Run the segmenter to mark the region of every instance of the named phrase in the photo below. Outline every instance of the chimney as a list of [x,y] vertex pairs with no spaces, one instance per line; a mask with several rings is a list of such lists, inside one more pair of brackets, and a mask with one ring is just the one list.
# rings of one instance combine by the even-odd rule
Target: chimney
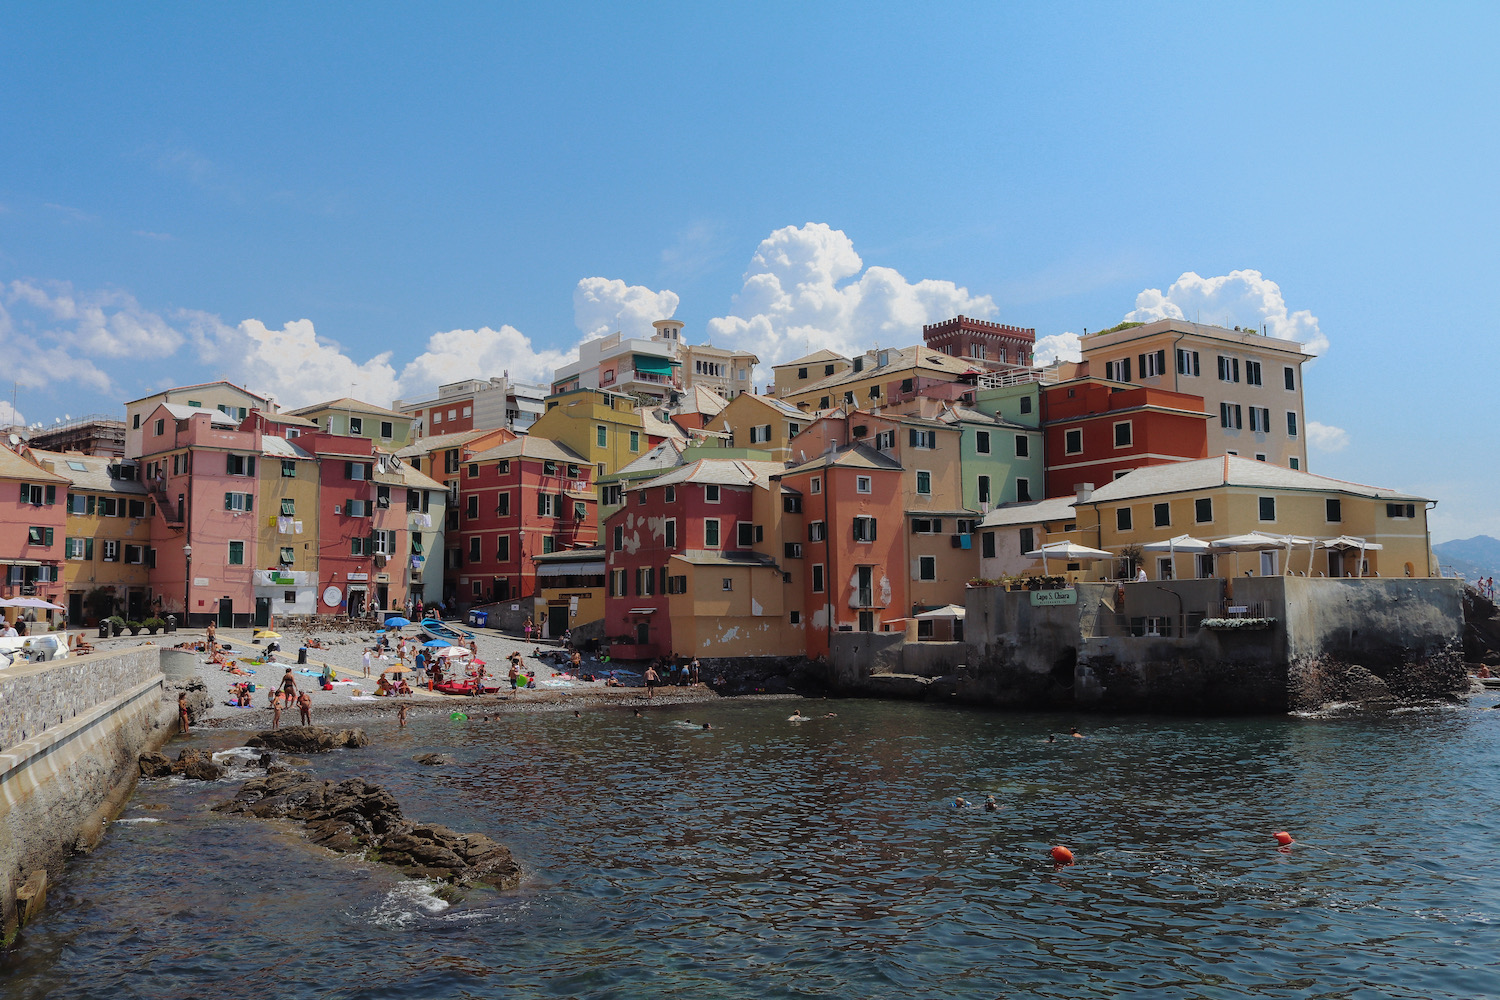
[[1075,484],[1076,503],[1082,504],[1090,501],[1094,490],[1094,483],[1083,483],[1081,484]]

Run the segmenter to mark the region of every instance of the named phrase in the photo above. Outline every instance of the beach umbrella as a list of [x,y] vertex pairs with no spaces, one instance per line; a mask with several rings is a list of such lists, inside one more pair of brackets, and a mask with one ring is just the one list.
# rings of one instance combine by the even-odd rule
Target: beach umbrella
[[1179,551],[1192,554],[1203,554],[1210,551],[1210,543],[1193,537],[1187,534],[1182,534],[1165,540],[1145,544],[1140,547],[1146,552],[1167,552],[1175,575],[1175,554]]
[[437,658],[460,658],[470,655],[469,650],[459,647],[454,647],[444,643],[444,648],[440,648],[432,655]]
[[962,619],[966,617],[966,607],[950,604],[945,606],[918,614],[913,617],[920,619]]
[[439,638],[434,638],[422,644],[425,648],[435,648],[450,647],[451,643]]
[[[1379,543],[1372,543],[1361,537],[1342,535],[1338,537],[1322,541],[1319,547],[1332,550],[1347,551],[1351,549],[1357,549],[1359,553],[1356,567],[1359,575],[1363,577],[1364,556],[1367,551],[1378,551],[1383,549],[1383,545]],[[1311,556],[1308,570],[1311,572]]]
[[276,639],[281,638],[280,634],[274,631],[268,630],[262,630],[254,633],[254,638],[261,639]]
[[1070,540],[1064,540],[1045,544],[1037,549],[1024,553],[1025,558],[1042,560],[1044,574],[1048,573],[1047,562],[1049,557],[1069,562],[1090,562],[1115,558],[1113,553],[1081,545]]
[[[1287,545],[1285,536],[1279,536],[1257,531],[1253,531],[1242,535],[1230,536],[1215,540],[1211,543],[1212,550],[1236,552],[1267,551],[1280,549]],[[1238,571],[1238,558],[1236,558],[1236,571]]]
[[392,616],[384,620],[384,627],[389,628],[401,628],[412,624],[409,620],[400,616]]
[[412,669],[402,664],[382,669],[382,673],[393,674],[403,674],[408,672]]
[[0,607],[25,608],[55,610],[65,610],[62,606],[37,598],[23,597],[7,600],[0,600]]

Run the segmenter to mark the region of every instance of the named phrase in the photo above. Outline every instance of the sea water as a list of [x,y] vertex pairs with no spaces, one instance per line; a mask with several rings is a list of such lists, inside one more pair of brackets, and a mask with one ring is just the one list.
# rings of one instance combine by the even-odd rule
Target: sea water
[[[316,757],[312,767],[328,779],[357,775],[390,787],[410,817],[486,833],[511,847],[527,873],[523,888],[508,893],[476,888],[458,898],[359,857],[337,856],[308,844],[289,826],[210,812],[239,782],[145,781],[97,851],[75,859],[50,891],[46,914],[0,962],[0,998],[317,997],[1371,997],[1474,998],[1500,995],[1499,713],[1488,695],[1467,705],[1391,713],[1211,720],[1018,714],[867,701],[750,700],[657,709],[514,714],[492,721],[415,720],[408,729],[370,728],[371,747]],[[205,732],[179,744],[217,750],[242,743],[244,734]],[[455,766],[421,767],[410,758],[432,750],[452,754]],[[1058,868],[1047,855],[1052,844],[1068,845],[1076,863]],[[980,805],[991,794],[1001,809],[954,808],[956,796]],[[1283,829],[1298,842],[1283,853],[1272,836]],[[788,723],[795,706],[812,720]]]

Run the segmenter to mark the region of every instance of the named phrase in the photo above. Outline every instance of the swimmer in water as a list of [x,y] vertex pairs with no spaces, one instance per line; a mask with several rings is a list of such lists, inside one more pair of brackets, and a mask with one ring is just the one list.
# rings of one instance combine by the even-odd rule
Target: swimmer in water
[[800,709],[794,709],[793,715],[789,717],[787,721],[792,722],[800,722],[807,721],[807,718],[801,714]]
[[1048,734],[1047,742],[1051,743],[1055,743],[1055,734]]
[[993,795],[987,795],[983,808],[987,811],[996,811],[1000,808]]
[[638,718],[643,717],[641,712],[638,708],[634,710],[634,716]]
[[1073,737],[1078,738],[1085,738],[1083,734],[1080,733],[1076,727],[1070,727],[1070,733]]
[[824,718],[836,718],[838,714],[830,712],[825,714]]
[[968,808],[969,804],[961,796],[954,799],[954,809],[961,809]]
[[575,709],[574,712],[575,718],[581,718],[581,713],[580,711]]
[[706,722],[702,724],[702,730],[711,730],[712,728],[710,723]]

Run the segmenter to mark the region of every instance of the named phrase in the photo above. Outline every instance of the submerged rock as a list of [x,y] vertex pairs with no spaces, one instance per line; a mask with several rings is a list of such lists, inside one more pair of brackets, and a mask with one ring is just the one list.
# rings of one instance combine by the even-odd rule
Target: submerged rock
[[227,768],[214,762],[210,755],[200,750],[190,749],[180,752],[175,762],[160,752],[142,753],[138,759],[138,766],[141,777],[155,778],[176,775],[199,780],[213,781],[222,778],[227,772]]
[[354,748],[366,746],[369,742],[362,729],[343,730],[335,732],[319,726],[305,726],[262,731],[246,741],[248,746],[294,753],[319,753],[341,748]]
[[449,755],[436,753],[427,753],[414,756],[412,760],[419,764],[434,766],[451,765],[456,763],[455,759]]
[[305,771],[287,771],[250,779],[231,800],[215,806],[214,811],[301,822],[311,842],[345,854],[366,851],[371,859],[399,868],[416,877],[426,877],[457,884],[483,883],[502,889],[514,888],[520,881],[520,869],[508,849],[480,833],[460,834],[444,826],[407,820],[389,790],[355,777],[336,783],[318,779]]

